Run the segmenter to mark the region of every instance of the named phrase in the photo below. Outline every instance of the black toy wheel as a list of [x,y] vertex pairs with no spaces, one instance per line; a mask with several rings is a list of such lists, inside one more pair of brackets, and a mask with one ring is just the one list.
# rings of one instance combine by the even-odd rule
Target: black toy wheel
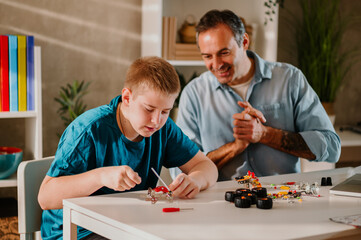
[[240,196],[242,197],[235,197],[234,202],[236,207],[241,208],[249,208],[251,205],[251,200],[250,198],[245,196]]
[[263,198],[257,198],[257,208],[264,209],[271,209],[273,205],[273,200],[270,198],[267,197]]

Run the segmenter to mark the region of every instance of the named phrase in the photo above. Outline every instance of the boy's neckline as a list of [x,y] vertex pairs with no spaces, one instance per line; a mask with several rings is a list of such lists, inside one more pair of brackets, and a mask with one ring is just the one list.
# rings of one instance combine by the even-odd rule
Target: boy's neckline
[[[133,139],[130,139],[126,134],[127,125],[130,125],[128,124],[127,123],[127,118],[126,120],[121,109],[122,102],[119,102],[117,107],[116,114],[116,118],[117,124],[121,132],[124,136],[124,137],[130,141],[135,142],[140,142],[142,141],[144,137],[139,134],[138,135],[138,136]],[[123,118],[123,122],[122,120]]]

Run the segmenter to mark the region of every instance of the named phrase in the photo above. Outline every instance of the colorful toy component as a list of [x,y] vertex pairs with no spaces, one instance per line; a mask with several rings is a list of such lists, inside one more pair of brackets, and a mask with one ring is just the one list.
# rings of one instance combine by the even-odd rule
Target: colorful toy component
[[267,197],[267,189],[262,187],[258,179],[253,172],[248,171],[247,175],[240,177],[234,179],[240,184],[244,186],[235,190],[237,191],[227,191],[225,194],[225,200],[234,203],[237,208],[247,208],[251,207],[254,203],[258,208],[263,209],[269,209],[273,206],[272,202],[272,198]]

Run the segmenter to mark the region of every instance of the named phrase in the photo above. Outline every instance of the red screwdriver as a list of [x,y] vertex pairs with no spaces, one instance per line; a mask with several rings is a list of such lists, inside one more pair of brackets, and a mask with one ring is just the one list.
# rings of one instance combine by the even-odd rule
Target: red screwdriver
[[162,211],[165,212],[179,212],[181,210],[193,210],[193,208],[179,208],[171,207],[169,208],[163,208]]

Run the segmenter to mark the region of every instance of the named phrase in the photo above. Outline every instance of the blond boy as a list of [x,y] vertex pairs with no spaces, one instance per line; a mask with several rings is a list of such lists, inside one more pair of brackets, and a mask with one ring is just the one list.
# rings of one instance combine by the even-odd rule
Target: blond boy
[[[179,79],[173,67],[163,59],[156,57],[145,57],[135,61],[128,70],[122,94],[111,101],[109,105],[104,105],[86,112],[80,116],[70,124],[61,137],[54,160],[41,186],[38,197],[40,206],[44,209],[42,220],[42,239],[56,239],[62,236],[62,199],[127,191],[140,190],[156,186],[157,178],[151,171],[152,166],[159,174],[162,166],[169,168],[178,166],[184,172],[177,176],[169,186],[175,197],[192,198],[200,191],[207,188],[215,183],[218,175],[216,166],[201,152],[195,144],[187,138],[168,116],[180,89]],[[84,238],[91,233],[86,229],[78,228],[78,239]]]

